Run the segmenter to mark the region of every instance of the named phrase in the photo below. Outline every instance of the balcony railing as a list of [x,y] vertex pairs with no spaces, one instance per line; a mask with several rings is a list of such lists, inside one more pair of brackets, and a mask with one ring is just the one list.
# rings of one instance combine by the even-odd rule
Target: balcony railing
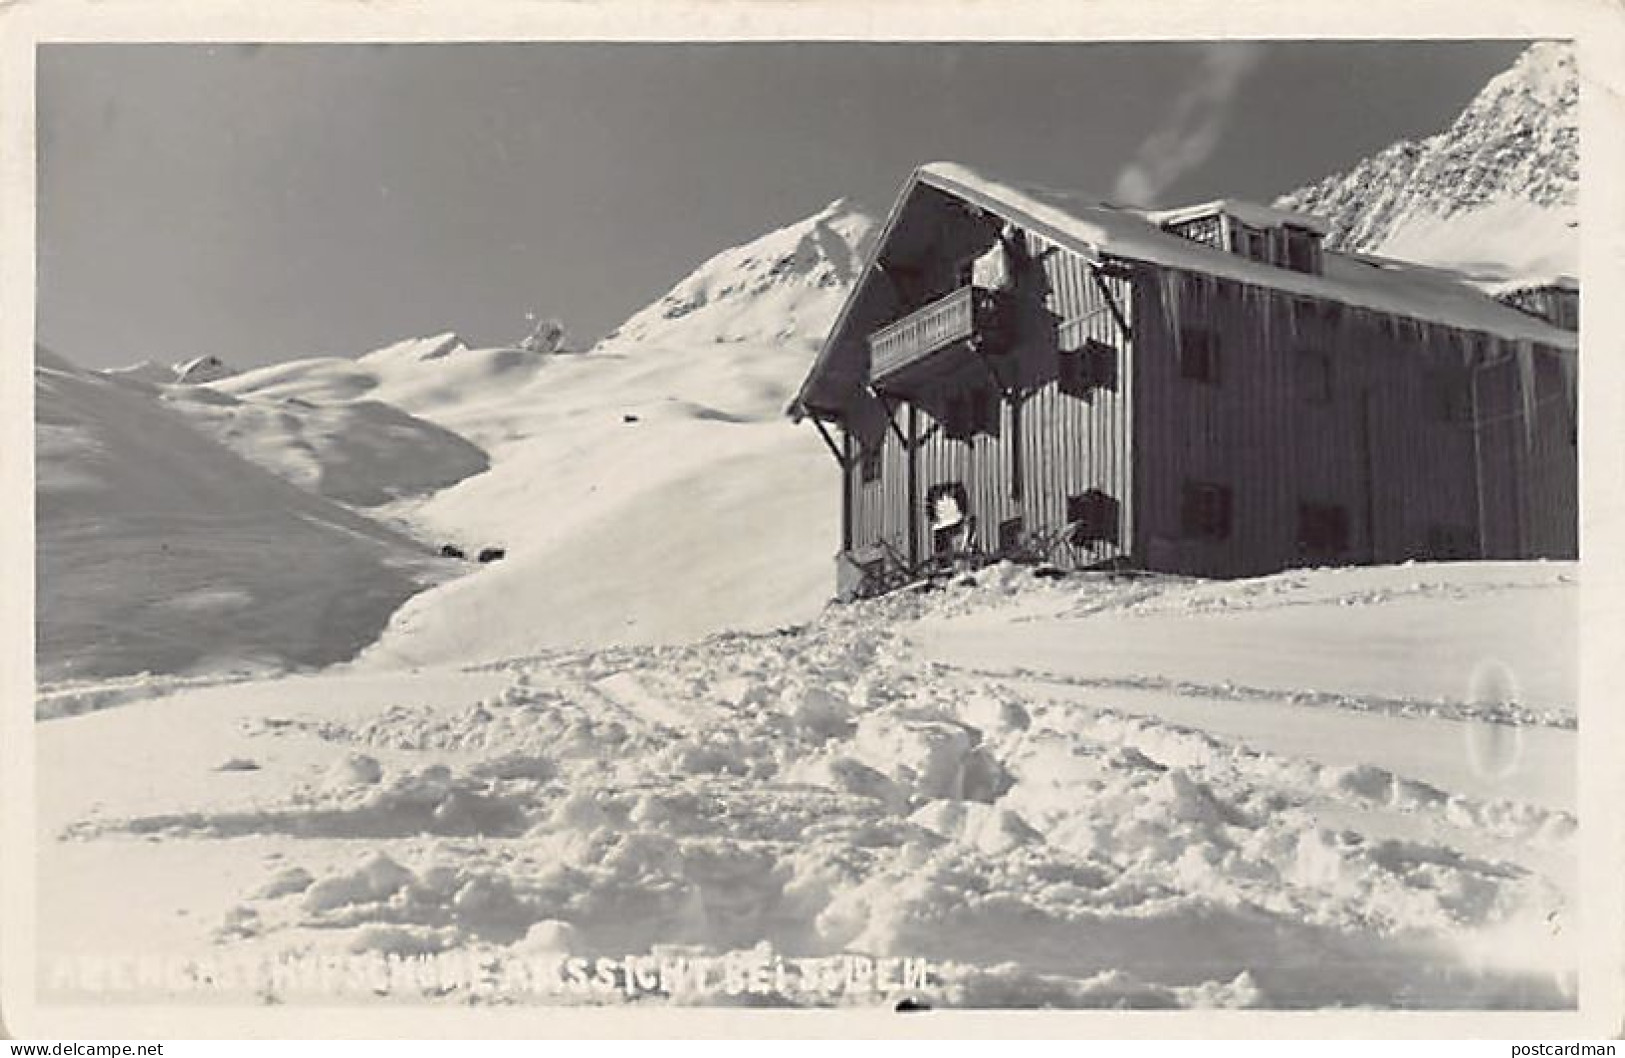
[[997,324],[997,298],[993,291],[966,285],[873,333],[869,338],[872,381],[879,382],[947,347],[984,335]]

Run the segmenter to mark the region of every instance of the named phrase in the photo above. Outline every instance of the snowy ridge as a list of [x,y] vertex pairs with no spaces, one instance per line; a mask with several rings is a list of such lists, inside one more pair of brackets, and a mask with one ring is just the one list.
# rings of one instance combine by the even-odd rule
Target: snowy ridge
[[78,368],[42,350],[36,358],[36,503],[38,530],[38,670],[43,681],[136,674],[276,669],[342,662],[374,638],[389,614],[427,578],[422,547],[401,533],[296,486],[235,454],[193,427],[148,384]]
[[242,457],[315,494],[353,506],[374,507],[394,500],[435,492],[490,467],[485,453],[460,435],[380,401],[364,400],[338,404],[315,404],[293,396],[276,399],[241,399],[222,391],[191,387],[167,391],[160,399],[184,415],[196,427]]
[[150,360],[145,360],[134,364],[118,368],[106,369],[102,373],[112,377],[155,385],[166,385],[174,383],[176,376],[174,367],[162,365]]
[[1331,246],[1458,268],[1490,279],[1534,272],[1578,273],[1578,81],[1574,48],[1568,43],[1545,42],[1532,45],[1509,70],[1491,80],[1446,131],[1418,142],[1400,141],[1344,172],[1281,196],[1276,206],[1321,215],[1332,224]]

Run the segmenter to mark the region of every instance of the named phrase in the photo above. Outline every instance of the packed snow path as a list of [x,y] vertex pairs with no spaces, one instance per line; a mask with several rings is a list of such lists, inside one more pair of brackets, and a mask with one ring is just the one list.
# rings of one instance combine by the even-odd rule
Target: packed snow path
[[[1159,691],[1211,676],[1177,669],[1178,642],[1138,673],[1152,688],[1087,684],[1089,673],[984,676],[935,661],[926,646],[964,620],[1017,639],[1080,619],[1105,629],[1212,606],[1240,612],[1290,601],[1313,630],[1335,613],[1450,597],[1462,629],[1482,610],[1510,613],[1504,597],[1574,599],[1573,567],[1436,567],[1291,575],[1229,585],[1080,577],[1045,582],[1018,568],[996,568],[938,590],[831,609],[811,625],[764,635],[724,635],[686,646],[563,651],[471,669],[343,673],[179,689],[169,696],[40,725],[43,979],[64,992],[85,985],[72,967],[125,951],[273,961],[299,954],[475,956],[504,982],[504,968],[650,953],[800,958],[850,953],[929,960],[932,984],[910,993],[931,1005],[1552,1007],[1571,1004],[1573,813],[1531,774],[1495,791],[1452,788],[1453,774],[1416,774],[1396,747],[1419,725],[1498,721],[1515,740],[1572,739],[1573,709],[1562,702],[1429,700],[1422,688],[1394,686],[1373,705],[1326,691],[1264,705],[1302,718],[1295,733],[1225,726],[1258,703]],[[396,1001],[624,1002],[620,993],[575,995],[515,986],[476,996],[457,986],[426,986]],[[680,996],[697,1002],[896,1002],[901,995],[737,997],[713,990]],[[1514,671],[1527,671],[1553,641],[1502,636],[1491,651]],[[1324,754],[1310,742],[1318,719],[1334,743],[1348,720],[1372,722],[1370,737]],[[251,989],[263,1001],[327,998],[274,982]],[[183,985],[150,983],[131,998],[186,994]]]

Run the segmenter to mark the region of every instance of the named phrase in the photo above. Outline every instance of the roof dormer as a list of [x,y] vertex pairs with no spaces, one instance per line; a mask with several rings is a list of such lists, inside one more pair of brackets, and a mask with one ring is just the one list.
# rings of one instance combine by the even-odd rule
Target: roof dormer
[[1317,275],[1322,273],[1322,240],[1329,230],[1326,221],[1312,215],[1276,209],[1236,200],[1217,200],[1191,206],[1148,214],[1148,218],[1170,233],[1230,253],[1294,271]]
[[1481,289],[1503,303],[1566,330],[1578,332],[1579,322],[1579,284],[1572,276],[1563,275],[1540,278],[1526,278],[1479,284]]

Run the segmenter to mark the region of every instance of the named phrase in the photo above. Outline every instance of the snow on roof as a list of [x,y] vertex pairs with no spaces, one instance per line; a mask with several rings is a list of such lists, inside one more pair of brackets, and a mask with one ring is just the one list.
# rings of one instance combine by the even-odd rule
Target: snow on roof
[[1576,336],[1497,302],[1453,272],[1395,261],[1351,257],[1327,251],[1323,276],[1303,273],[1250,259],[1171,234],[1137,212],[1100,205],[1072,192],[1026,188],[997,181],[956,163],[934,162],[919,168],[904,195],[917,180],[1028,227],[1062,245],[1089,256],[1115,256],[1170,268],[1213,275],[1232,281],[1495,335],[1510,340],[1528,340],[1568,350],[1576,347]]
[[1307,213],[1285,210],[1236,199],[1219,199],[1174,209],[1145,212],[1146,219],[1162,227],[1217,214],[1228,214],[1256,228],[1293,225],[1325,236],[1330,230],[1328,222],[1323,218]]
[[[1260,262],[1172,234],[1140,212],[1107,206],[1075,192],[1025,187],[996,180],[955,162],[931,162],[917,168],[899,194],[882,229],[869,250],[862,275],[869,273],[918,184],[925,184],[1028,229],[1089,258],[1114,257],[1223,278],[1236,282],[1491,334],[1508,340],[1529,340],[1566,351],[1577,348],[1577,336],[1496,300],[1449,270],[1378,258],[1349,256],[1328,250],[1323,255],[1324,275],[1304,273]],[[843,304],[824,344],[786,412],[798,419],[812,409],[811,401],[826,373],[836,366],[835,350],[864,283],[860,280]],[[1305,215],[1271,211],[1300,218]]]
[[1492,280],[1473,281],[1474,286],[1493,297],[1502,297],[1517,293],[1547,289],[1553,289],[1578,293],[1579,285],[1577,278],[1567,274],[1552,274],[1550,275],[1530,275]]

